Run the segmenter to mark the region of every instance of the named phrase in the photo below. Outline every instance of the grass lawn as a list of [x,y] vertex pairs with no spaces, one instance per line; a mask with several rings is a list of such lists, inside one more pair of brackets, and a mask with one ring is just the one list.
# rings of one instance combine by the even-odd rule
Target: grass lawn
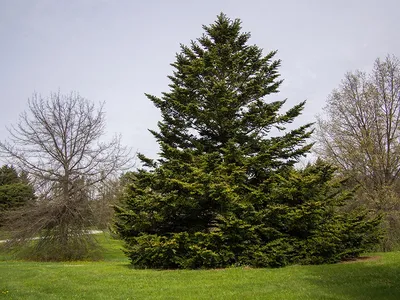
[[104,246],[104,261],[94,262],[85,262],[43,263],[12,260],[8,255],[0,255],[0,299],[333,299],[355,299],[359,300],[374,299],[400,299],[400,252],[378,253],[378,259],[332,265],[310,266],[294,266],[278,269],[261,269],[239,268],[208,270],[181,270],[167,271],[130,269],[129,263],[120,250],[121,246],[120,242],[102,235],[98,236]]

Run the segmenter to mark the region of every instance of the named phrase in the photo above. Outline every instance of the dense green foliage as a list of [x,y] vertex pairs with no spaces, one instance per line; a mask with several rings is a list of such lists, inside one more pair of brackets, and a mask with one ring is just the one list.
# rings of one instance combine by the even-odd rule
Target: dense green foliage
[[305,103],[300,103],[282,114],[280,111],[285,102],[269,99],[277,92],[281,82],[278,71],[280,60],[274,60],[275,51],[263,56],[262,50],[254,45],[248,45],[250,34],[241,32],[240,20],[231,20],[221,13],[214,25],[204,26],[205,34],[189,46],[183,46],[172,65],[175,69],[170,86],[171,90],[160,97],[146,95],[161,111],[163,120],[159,124],[159,131],[152,131],[161,147],[160,159],[155,161],[141,155],[143,168],[131,174],[131,181],[126,188],[121,206],[116,208],[117,216],[116,229],[126,242],[126,252],[134,266],[146,268],[212,268],[236,265],[265,266],[282,266],[294,263],[314,263],[335,262],[347,257],[357,256],[369,246],[377,242],[379,235],[376,229],[380,218],[368,220],[363,212],[352,216],[341,214],[338,209],[352,193],[342,192],[341,183],[333,183],[334,169],[320,162],[301,171],[295,170],[293,165],[312,148],[307,141],[311,134],[311,123],[289,131],[285,127],[301,114]]
[[0,169],[0,226],[2,223],[4,218],[7,211],[23,206],[28,201],[34,198],[34,191],[28,180],[24,174],[18,174],[16,170],[11,166],[4,165]]

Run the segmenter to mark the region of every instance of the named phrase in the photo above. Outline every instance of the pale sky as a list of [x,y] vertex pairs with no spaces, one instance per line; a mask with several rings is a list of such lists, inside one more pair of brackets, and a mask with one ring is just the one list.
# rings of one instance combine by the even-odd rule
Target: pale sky
[[156,129],[160,113],[143,94],[148,93],[159,96],[169,90],[167,75],[172,74],[172,63],[181,43],[188,44],[203,34],[202,25],[213,23],[220,12],[224,12],[229,18],[241,18],[243,31],[253,34],[250,42],[264,49],[265,53],[277,49],[277,58],[282,60],[281,75],[285,82],[275,100],[288,99],[288,107],[307,99],[305,111],[295,124],[299,125],[316,120],[314,115],[323,113],[322,109],[330,92],[337,87],[346,72],[358,69],[369,72],[375,59],[390,54],[400,57],[400,0],[394,0],[289,0],[274,1],[260,0],[234,1],[210,0],[197,1],[181,0],[157,1],[113,0],[0,0],[0,141],[7,138],[6,126],[16,123],[20,113],[26,109],[27,100],[35,91],[45,96],[55,90],[65,94],[76,90],[81,96],[96,102],[105,102],[108,133],[121,133],[125,144],[153,158],[158,151],[158,145],[147,129]]

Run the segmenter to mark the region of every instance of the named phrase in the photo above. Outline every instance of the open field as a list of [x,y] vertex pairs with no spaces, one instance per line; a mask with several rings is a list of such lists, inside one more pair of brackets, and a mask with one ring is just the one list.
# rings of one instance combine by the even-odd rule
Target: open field
[[14,260],[8,255],[0,255],[0,299],[331,299],[352,299],[356,300],[375,299],[400,299],[400,252],[370,254],[379,257],[358,262],[316,266],[293,266],[280,269],[261,269],[239,268],[208,270],[179,270],[169,271],[147,270],[137,270],[130,268],[129,263],[120,250],[121,246],[120,242],[103,235],[98,235],[104,247],[104,261],[89,262],[40,263]]

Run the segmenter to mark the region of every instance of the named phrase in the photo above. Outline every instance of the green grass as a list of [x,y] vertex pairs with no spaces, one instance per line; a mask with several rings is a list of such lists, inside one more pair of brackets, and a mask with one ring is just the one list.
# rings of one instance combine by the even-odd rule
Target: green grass
[[6,255],[0,256],[0,299],[333,299],[355,299],[359,300],[372,299],[400,299],[400,252],[375,254],[381,257],[377,260],[344,264],[313,266],[293,266],[280,269],[260,269],[238,268],[215,270],[177,270],[173,271],[137,270],[130,268],[129,263],[120,250],[121,246],[120,242],[100,234],[99,239],[104,247],[104,261],[96,262],[85,262],[45,263],[17,261]]

